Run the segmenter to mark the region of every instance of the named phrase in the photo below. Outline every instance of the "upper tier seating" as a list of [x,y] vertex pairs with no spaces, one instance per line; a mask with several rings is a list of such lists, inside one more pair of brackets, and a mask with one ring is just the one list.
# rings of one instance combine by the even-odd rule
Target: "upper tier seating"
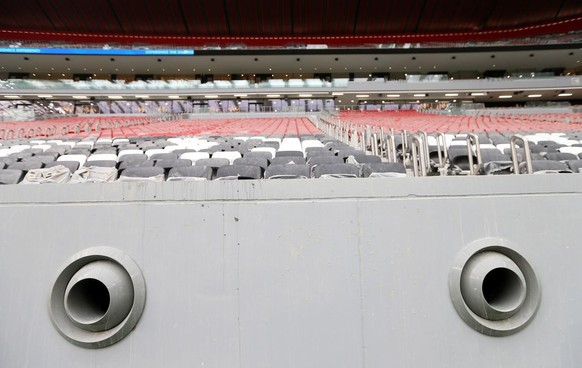
[[[42,127],[34,138],[16,137],[0,140],[0,182],[5,184],[57,182],[49,177],[58,174],[60,183],[108,182],[113,181],[153,181],[304,178],[386,178],[412,175],[411,134],[404,140],[398,133],[395,137],[398,163],[388,158],[382,141],[376,155],[370,153],[373,147],[353,130],[350,145],[323,133],[306,118],[176,120],[167,122],[139,120],[128,118],[128,123],[115,125],[118,117],[74,119],[79,126],[101,124],[105,129],[80,129],[52,127],[48,135]],[[448,159],[442,165],[439,160],[437,136],[431,133],[426,136],[428,160],[427,175],[489,174],[512,174],[514,170],[509,142],[514,133],[522,133],[529,142],[533,173],[578,173],[582,167],[582,135],[576,124],[558,125],[562,132],[537,132],[533,129],[511,132],[496,129],[478,132],[480,151],[473,146],[468,153],[467,138],[472,122],[465,117],[461,125],[448,123],[447,134],[443,136]],[[402,126],[409,126],[414,119],[430,116],[439,127],[442,117],[412,112],[403,112],[393,115],[384,112],[376,116],[397,116]],[[527,155],[519,141],[516,153],[520,172],[526,172],[528,168],[524,161]],[[377,115],[358,112],[345,115],[349,118],[368,119]],[[457,134],[450,129],[461,128],[467,123],[470,128]],[[374,126],[382,126],[380,119]],[[471,158],[477,169],[471,167]]]

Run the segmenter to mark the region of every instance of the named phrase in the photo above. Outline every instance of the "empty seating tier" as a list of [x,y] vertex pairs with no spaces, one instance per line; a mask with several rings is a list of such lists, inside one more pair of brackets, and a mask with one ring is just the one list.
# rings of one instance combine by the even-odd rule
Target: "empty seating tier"
[[[486,132],[472,133],[469,129],[459,133],[451,133],[452,125],[444,125],[444,117],[407,111],[395,113],[350,113],[340,115],[352,122],[319,122],[315,124],[308,118],[214,119],[161,121],[148,117],[135,117],[120,124],[115,117],[62,119],[61,124],[77,122],[76,127],[85,126],[86,130],[64,128],[58,136],[0,139],[0,184],[84,183],[89,182],[145,181],[256,180],[330,178],[389,178],[413,176],[462,175],[488,175],[534,173],[580,173],[582,166],[582,132],[576,124],[553,123],[552,128],[566,128],[559,132],[534,132],[530,129],[505,132],[505,128],[518,128],[518,125],[500,125]],[[443,129],[444,133],[393,131],[398,127],[411,129],[416,124],[426,129]],[[356,125],[355,121],[367,122],[383,115],[385,120],[372,120],[369,125]],[[89,126],[95,124],[106,127],[94,132]],[[433,120],[433,125],[420,121],[428,116]],[[446,117],[450,122],[468,117]],[[51,132],[58,132],[59,128],[53,125]],[[465,128],[457,123],[453,129]],[[536,122],[544,126],[551,122]],[[53,123],[45,121],[33,124]]]
[[371,126],[382,127],[386,129],[392,128],[397,131],[404,129],[408,131],[417,131],[422,130],[430,133],[435,132],[449,133],[494,132],[541,132],[564,131],[576,131],[582,129],[581,124],[572,122],[582,121],[581,114],[509,114],[470,116],[449,116],[429,114],[410,110],[404,111],[342,111],[339,116],[343,123],[365,126]]

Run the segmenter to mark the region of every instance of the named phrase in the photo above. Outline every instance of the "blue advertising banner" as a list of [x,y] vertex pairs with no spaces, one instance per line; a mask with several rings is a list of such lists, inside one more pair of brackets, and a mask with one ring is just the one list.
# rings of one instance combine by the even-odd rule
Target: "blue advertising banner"
[[100,49],[70,48],[34,48],[20,47],[16,48],[8,47],[0,47],[0,53],[9,54],[28,54],[51,55],[92,55],[115,56],[183,56],[194,55],[194,50],[177,49],[175,50],[153,49]]

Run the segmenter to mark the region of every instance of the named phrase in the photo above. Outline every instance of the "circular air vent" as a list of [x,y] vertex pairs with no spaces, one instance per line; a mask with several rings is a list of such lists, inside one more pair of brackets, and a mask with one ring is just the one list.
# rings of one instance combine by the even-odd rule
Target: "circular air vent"
[[517,332],[526,326],[534,316],[538,308],[541,296],[541,292],[538,280],[530,264],[515,250],[515,246],[504,240],[487,238],[475,241],[462,250],[455,262],[449,276],[449,291],[454,306],[459,315],[469,326],[482,333],[493,336],[504,336]]
[[115,248],[105,247],[98,247],[85,250],[70,258],[60,270],[50,295],[49,310],[52,322],[62,336],[74,344],[89,348],[101,348],[115,343],[127,335],[135,327],[144,309],[146,293],[144,278],[137,264],[128,256]]

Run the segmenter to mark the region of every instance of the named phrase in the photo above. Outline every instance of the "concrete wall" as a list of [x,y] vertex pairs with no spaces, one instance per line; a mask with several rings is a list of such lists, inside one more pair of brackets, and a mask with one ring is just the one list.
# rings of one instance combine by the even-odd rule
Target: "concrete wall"
[[[380,179],[332,179],[279,181],[127,183],[100,185],[0,186],[0,367],[446,367],[577,367],[582,359],[582,316],[580,221],[582,194],[582,175]],[[104,245],[120,249],[134,259],[142,270],[147,289],[146,307],[135,329],[122,341],[103,349],[87,349],[73,345],[60,336],[51,323],[47,305],[57,272],[67,259],[86,248]],[[451,301],[448,278],[456,258],[469,244],[484,237],[508,241],[528,261],[535,272],[543,291],[536,317],[521,331],[506,337],[490,337],[473,330],[459,317]]]

